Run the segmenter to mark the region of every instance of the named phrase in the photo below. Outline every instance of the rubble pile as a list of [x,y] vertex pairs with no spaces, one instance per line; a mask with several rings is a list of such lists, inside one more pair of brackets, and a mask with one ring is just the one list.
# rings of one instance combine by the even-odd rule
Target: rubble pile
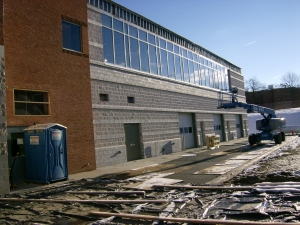
[[[197,187],[190,185],[170,185],[147,188],[143,190],[134,190],[126,188],[139,180],[130,178],[126,180],[104,179],[91,179],[78,181],[55,187],[42,189],[38,191],[27,192],[23,194],[9,194],[0,199],[0,224],[81,224],[152,224],[168,218],[163,224],[182,224],[186,222],[202,221],[203,220],[211,222],[216,221],[237,221],[299,223],[300,219],[299,211],[300,207],[300,183],[263,183],[241,188],[247,190],[237,191],[240,187],[218,186],[214,190],[210,190],[209,186]],[[111,213],[115,216],[98,216],[97,212]],[[135,215],[137,218],[126,218],[126,215]],[[175,223],[171,218],[180,218]]]

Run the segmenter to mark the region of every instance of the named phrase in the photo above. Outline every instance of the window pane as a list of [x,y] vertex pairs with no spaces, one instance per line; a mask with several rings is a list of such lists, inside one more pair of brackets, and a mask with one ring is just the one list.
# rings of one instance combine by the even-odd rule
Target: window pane
[[125,22],[124,24],[124,33],[127,34],[128,34],[128,26]]
[[174,52],[177,54],[179,54],[179,46],[175,45],[174,46]]
[[148,34],[148,39],[149,43],[153,44],[154,46],[155,44],[155,36],[151,34]]
[[137,28],[134,27],[129,25],[129,32],[130,36],[136,37],[137,38],[138,37]]
[[193,84],[195,83],[194,72],[193,63],[190,59],[189,62],[189,71],[190,83],[194,83]]
[[201,65],[200,68],[200,85],[206,86],[205,85],[205,73],[204,66]]
[[183,69],[184,81],[189,82],[189,77],[188,64],[188,60],[184,58],[183,59]]
[[191,60],[193,60],[193,57],[192,52],[188,51],[188,58]]
[[164,49],[166,49],[166,41],[162,39],[159,39],[160,47]]
[[103,43],[104,59],[107,61],[105,62],[114,63],[113,48],[113,44],[112,39],[113,41],[112,35],[112,31],[110,29],[103,27],[102,26]]
[[200,58],[200,62],[203,66],[204,62],[204,59],[202,57],[198,57]]
[[101,14],[102,24],[104,26],[108,26],[106,27],[112,28],[112,18],[104,14]]
[[161,74],[166,77],[168,77],[168,73],[167,62],[167,54],[165,50],[160,49],[161,61]]
[[199,85],[199,72],[198,63],[195,63],[194,61],[194,70],[195,84]]
[[176,71],[175,76],[176,74],[176,80],[182,80],[181,75],[181,67],[180,56],[176,55],[175,56],[175,65]]
[[205,67],[205,86],[209,86],[207,87],[211,86],[209,84],[209,74],[208,67]]
[[175,79],[174,63],[174,54],[170,52],[168,52],[168,57],[169,73],[169,77]]
[[210,84],[209,82],[209,87],[214,87],[214,83],[213,80],[214,82],[213,74],[213,70],[211,69],[209,69],[209,78]]
[[141,66],[141,70],[147,72],[149,72],[149,68],[148,53],[148,44],[147,44],[144,42],[140,41],[140,50]]
[[194,52],[193,54],[193,60],[197,62],[198,62],[198,57]]
[[129,42],[127,34],[125,37],[125,41],[126,55],[126,67],[130,67],[130,61],[129,46]]
[[114,29],[119,31],[122,32],[123,32],[123,23],[120,21],[116,19],[112,20],[114,21]]
[[187,57],[187,50],[183,49],[182,50],[182,55],[185,57]]
[[120,33],[115,31],[114,34],[114,38],[115,60],[115,64],[120,65],[125,67],[125,57],[124,52],[125,54],[124,41],[124,35]]
[[31,91],[21,90],[14,90],[15,111],[15,115],[49,115],[49,105],[48,92]]
[[156,74],[157,74],[157,62],[156,51],[156,47],[155,47],[151,45],[149,45],[150,62],[150,67],[151,73]]
[[139,60],[138,45],[138,40],[133,38],[130,38],[130,50],[131,64],[131,68],[139,70],[140,68]]
[[62,21],[62,34],[63,44],[63,48],[79,52],[81,52],[81,35],[80,26],[66,21]]
[[173,44],[169,42],[167,42],[167,50],[172,51],[173,51]]
[[145,41],[147,41],[147,33],[145,31],[139,30],[139,39]]

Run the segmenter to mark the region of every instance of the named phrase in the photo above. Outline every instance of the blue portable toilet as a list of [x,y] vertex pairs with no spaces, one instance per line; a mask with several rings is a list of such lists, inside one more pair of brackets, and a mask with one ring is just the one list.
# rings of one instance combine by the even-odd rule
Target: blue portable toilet
[[56,181],[63,180],[68,178],[67,154],[66,135],[66,127],[59,124],[53,123],[49,123],[47,124],[40,124],[34,125],[24,129],[25,158],[26,176],[26,182],[41,183],[48,183]]

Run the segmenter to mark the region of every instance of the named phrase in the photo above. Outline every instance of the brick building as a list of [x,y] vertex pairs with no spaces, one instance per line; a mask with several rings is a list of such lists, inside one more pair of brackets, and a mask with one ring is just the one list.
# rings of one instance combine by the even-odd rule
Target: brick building
[[229,111],[218,109],[218,93],[223,90],[226,94],[232,86],[239,88],[239,101],[245,101],[244,80],[240,68],[215,54],[142,16],[111,1],[102,0],[80,1],[44,1],[30,0],[18,1],[2,0],[3,5],[0,22],[2,26],[0,41],[4,47],[5,75],[1,87],[6,89],[2,107],[6,104],[6,113],[1,113],[4,128],[3,139],[3,147],[1,151],[0,180],[7,188],[0,192],[7,192],[8,182],[8,168],[16,161],[12,173],[14,182],[24,182],[26,169],[23,136],[23,129],[34,124],[57,123],[67,127],[67,145],[69,174],[148,157],[155,157],[189,148],[205,145],[205,135],[215,133],[220,135],[222,141],[247,136],[247,116],[245,110],[237,109]]
[[264,90],[252,92],[246,92],[246,99],[247,103],[252,104],[254,104],[262,106],[276,110],[283,109],[295,108],[300,107],[300,88],[297,88],[294,87],[290,88],[280,88]]

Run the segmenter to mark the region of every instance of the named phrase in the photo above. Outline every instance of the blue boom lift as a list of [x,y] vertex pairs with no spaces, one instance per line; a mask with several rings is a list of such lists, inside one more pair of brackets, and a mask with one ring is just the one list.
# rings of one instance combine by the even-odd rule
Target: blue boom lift
[[[260,132],[254,133],[249,135],[248,140],[250,145],[253,145],[262,141],[263,140],[274,140],[276,144],[281,144],[285,139],[285,133],[281,130],[286,126],[286,122],[285,118],[278,118],[276,115],[274,110],[267,108],[251,104],[244,103],[242,102],[238,102],[237,97],[238,89],[236,88],[232,88],[230,93],[228,96],[228,92],[219,92],[218,108],[230,109],[233,108],[238,108],[238,107],[246,109],[248,113],[259,112],[264,118],[256,121],[256,129]],[[230,99],[225,99],[226,95]]]

